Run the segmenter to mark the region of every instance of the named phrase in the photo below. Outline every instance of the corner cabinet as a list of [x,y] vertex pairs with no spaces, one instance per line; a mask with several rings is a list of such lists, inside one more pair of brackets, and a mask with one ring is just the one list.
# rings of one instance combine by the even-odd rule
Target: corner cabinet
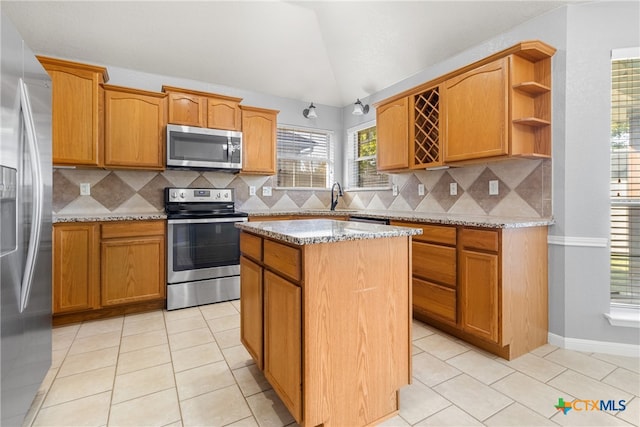
[[97,167],[102,165],[103,137],[103,91],[99,85],[108,81],[108,76],[106,68],[47,57],[36,56],[50,76],[52,81],[52,160],[54,165],[73,166],[92,166]]
[[163,170],[165,161],[166,115],[166,94],[109,85],[104,85],[105,121],[104,166],[110,168],[126,168]]
[[502,159],[507,157],[546,158],[551,157],[551,58],[555,52],[554,48],[540,41],[526,41],[394,96],[377,104],[378,148],[378,171],[389,171],[428,168]]
[[274,110],[245,106],[241,106],[242,116],[243,149],[242,156],[242,168],[241,173],[248,174],[253,174],[272,175],[276,173],[276,162],[277,118],[278,111]]
[[241,113],[239,105],[242,99],[228,96],[179,88],[168,86],[163,86],[162,90],[167,93],[168,99],[168,123],[182,125],[238,131],[241,130]]

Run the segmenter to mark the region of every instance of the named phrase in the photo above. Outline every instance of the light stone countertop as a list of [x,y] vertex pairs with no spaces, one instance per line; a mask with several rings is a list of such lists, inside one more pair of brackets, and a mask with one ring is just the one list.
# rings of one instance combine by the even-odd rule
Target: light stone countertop
[[327,209],[294,209],[290,210],[246,210],[253,217],[266,216],[293,215],[354,216],[377,219],[388,219],[394,221],[399,221],[433,223],[447,225],[458,225],[491,228],[514,228],[548,226],[554,223],[553,218],[515,217],[483,216],[459,214],[417,212],[413,211],[360,210],[338,209],[331,211]]
[[408,236],[423,234],[421,229],[354,222],[340,221],[325,219],[310,219],[304,220],[264,221],[238,223],[234,224],[239,229],[277,240],[299,245],[340,242],[341,241],[371,239]]
[[118,221],[141,220],[163,220],[167,218],[165,213],[161,212],[156,212],[154,213],[127,213],[89,214],[65,214],[63,215],[53,214],[52,219],[52,223],[62,223],[85,222],[97,222]]
[[[344,216],[346,215],[377,219],[389,219],[393,221],[421,222],[448,225],[458,225],[491,228],[515,228],[545,226],[554,224],[553,218],[538,218],[485,216],[456,214],[416,212],[412,211],[360,210],[338,209],[334,211],[327,209],[291,209],[289,210],[244,210],[257,220],[259,216],[300,215]],[[147,213],[119,213],[97,214],[54,214],[52,218],[53,223],[111,221],[142,220],[159,220],[166,219],[166,214],[162,212],[151,212]]]

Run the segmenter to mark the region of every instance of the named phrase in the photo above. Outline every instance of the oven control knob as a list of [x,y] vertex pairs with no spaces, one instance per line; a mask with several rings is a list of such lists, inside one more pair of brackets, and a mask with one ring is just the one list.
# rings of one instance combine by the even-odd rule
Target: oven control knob
[[178,196],[177,191],[176,193],[175,191],[171,193],[171,197],[172,199],[176,199]]
[[183,200],[185,196],[184,192],[180,192],[180,198],[183,198]]
[[216,193],[216,199],[220,199],[221,198],[221,194],[219,193],[220,192]]

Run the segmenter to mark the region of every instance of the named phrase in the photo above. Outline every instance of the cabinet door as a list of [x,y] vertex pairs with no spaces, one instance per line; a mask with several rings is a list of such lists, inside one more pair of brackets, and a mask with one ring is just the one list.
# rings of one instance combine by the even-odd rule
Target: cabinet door
[[241,111],[239,105],[239,101],[219,98],[207,98],[207,127],[211,128],[220,129],[233,130],[237,131],[241,130]]
[[470,250],[463,248],[460,252],[460,293],[462,301],[461,308],[462,328],[467,332],[484,339],[497,343],[499,339],[499,312],[498,255]]
[[266,271],[264,275],[265,301],[264,371],[265,375],[297,422],[301,422],[301,291],[299,287],[288,281],[270,272]]
[[178,92],[168,92],[168,123],[182,125],[202,127],[206,127],[206,98],[195,94],[190,94]]
[[99,263],[99,224],[73,223],[75,224],[53,224],[53,314],[89,310],[99,308],[99,276],[100,272]]
[[102,108],[103,91],[99,85],[106,80],[106,69],[99,67],[44,57],[37,57],[49,74],[52,81],[52,160],[54,165],[68,165],[101,166],[103,125]]
[[142,169],[164,169],[165,113],[165,94],[139,91],[105,85],[105,166]]
[[508,153],[508,90],[507,67],[506,59],[500,59],[445,81],[442,102],[443,113],[440,120],[444,122],[444,144],[445,162],[450,162],[505,155]]
[[[102,275],[101,279],[102,306],[108,306],[164,298],[166,286],[165,273],[165,236],[151,233],[152,228],[164,228],[162,221],[154,222],[107,224],[103,225],[103,238],[101,246]],[[134,236],[138,224],[141,228],[140,236]],[[120,229],[124,230],[120,238],[118,233]]]
[[251,355],[255,361],[257,366],[262,370],[264,366],[263,363],[263,282],[262,275],[263,271],[261,267],[244,257],[241,257],[240,261],[241,305],[241,340],[247,350]]
[[381,171],[407,169],[409,165],[408,119],[408,98],[405,97],[377,107],[376,115],[377,139],[377,169]]
[[242,173],[271,175],[275,174],[276,166],[276,141],[277,119],[277,111],[242,107],[242,130],[243,136],[242,169]]

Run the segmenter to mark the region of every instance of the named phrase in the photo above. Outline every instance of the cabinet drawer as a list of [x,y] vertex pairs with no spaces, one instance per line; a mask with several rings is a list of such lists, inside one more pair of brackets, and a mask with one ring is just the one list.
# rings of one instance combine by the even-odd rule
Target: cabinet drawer
[[451,245],[456,245],[456,228],[454,227],[431,225],[424,225],[413,224],[410,226],[423,229],[423,235],[414,236],[413,239],[417,241],[421,241]]
[[415,310],[427,314],[432,314],[455,323],[456,321],[456,291],[442,286],[418,279],[413,278],[413,305]]
[[498,252],[499,242],[499,232],[496,230],[484,230],[463,228],[461,235],[461,240],[463,248],[471,248],[496,252]]
[[265,265],[272,268],[273,270],[283,274],[296,281],[299,281],[301,277],[301,254],[299,249],[269,240],[264,240],[263,260]]
[[456,284],[456,248],[437,245],[419,242],[413,242],[412,271],[413,275],[425,279],[437,282],[455,288]]
[[165,234],[165,221],[115,221],[112,223],[106,223],[102,224],[102,229],[101,233],[102,239],[130,237],[152,236],[163,235]]
[[258,261],[262,261],[262,249],[263,239],[257,236],[243,232],[240,235],[240,250],[243,255],[250,257]]

